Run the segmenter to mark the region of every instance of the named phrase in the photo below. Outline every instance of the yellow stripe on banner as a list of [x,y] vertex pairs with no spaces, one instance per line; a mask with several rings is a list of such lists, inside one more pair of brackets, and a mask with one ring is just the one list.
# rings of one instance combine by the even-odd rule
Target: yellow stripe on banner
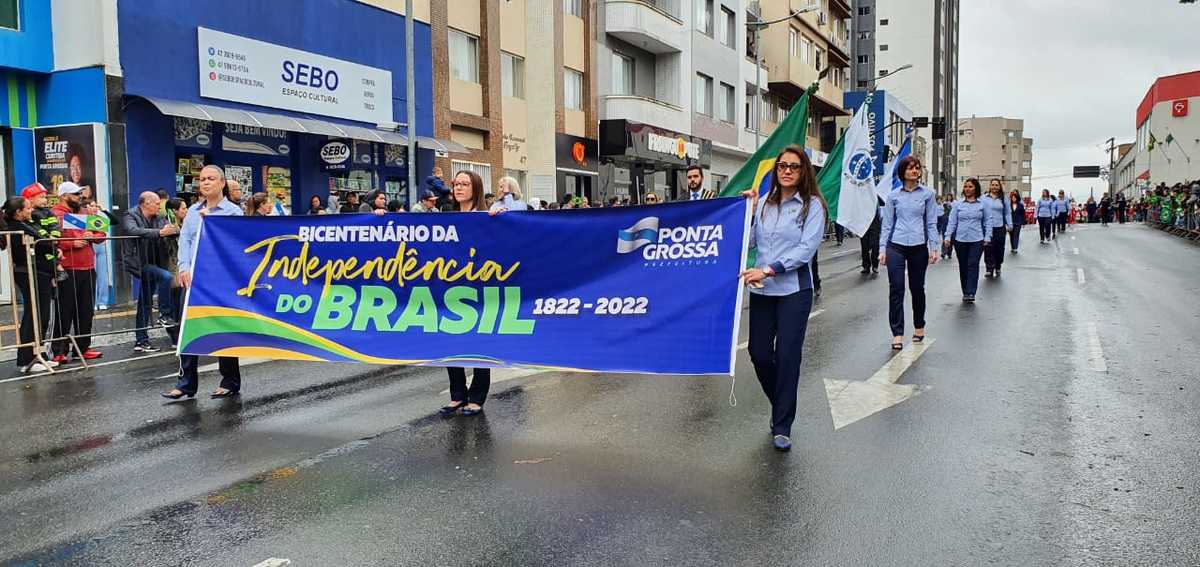
[[303,353],[283,349],[268,347],[232,347],[213,352],[211,356],[220,357],[253,358],[265,358],[277,360],[292,360],[314,362],[325,362],[326,360],[318,357]]
[[775,165],[776,158],[769,159],[760,161],[757,170],[755,177],[753,189],[757,191],[761,186],[763,180],[767,174],[771,172]]

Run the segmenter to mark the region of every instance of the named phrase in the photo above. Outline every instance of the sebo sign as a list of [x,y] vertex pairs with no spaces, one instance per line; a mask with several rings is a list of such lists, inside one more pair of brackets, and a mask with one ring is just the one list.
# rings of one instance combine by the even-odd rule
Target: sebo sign
[[322,146],[319,151],[319,155],[322,161],[322,168],[326,171],[344,170],[348,169],[351,151],[349,146],[346,142],[338,140],[330,140]]

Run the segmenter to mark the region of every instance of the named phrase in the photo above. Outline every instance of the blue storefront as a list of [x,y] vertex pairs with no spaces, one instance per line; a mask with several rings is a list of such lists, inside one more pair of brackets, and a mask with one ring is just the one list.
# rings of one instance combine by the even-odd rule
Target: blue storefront
[[[162,188],[173,194],[192,192],[200,165],[219,164],[254,192],[265,191],[298,215],[307,211],[310,198],[382,190],[405,202],[408,171],[403,16],[350,0],[209,0],[200,8],[181,9],[177,0],[118,0],[120,58],[124,90],[119,96],[125,127],[129,206],[133,206],[140,192]],[[432,169],[434,150],[446,150],[449,143],[433,140],[430,26],[415,21],[416,134],[420,147],[415,165],[420,179]]]

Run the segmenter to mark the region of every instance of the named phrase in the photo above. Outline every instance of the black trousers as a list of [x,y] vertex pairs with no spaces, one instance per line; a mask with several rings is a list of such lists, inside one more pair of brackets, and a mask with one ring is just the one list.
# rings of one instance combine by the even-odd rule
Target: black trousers
[[65,270],[66,278],[58,282],[58,295],[54,335],[55,340],[52,346],[52,352],[56,355],[66,355],[70,353],[72,344],[68,336],[74,334],[81,353],[90,347],[92,327],[94,317],[95,277],[95,270]]
[[462,367],[446,367],[449,375],[451,401],[472,403],[482,406],[486,400],[490,387],[490,368],[474,368],[473,377],[469,390],[466,383],[466,369]]
[[866,233],[860,238],[860,242],[862,258],[862,269],[878,268],[879,244],[879,239],[881,227],[881,221],[878,215]]
[[1052,219],[1047,217],[1038,217],[1040,239],[1043,241],[1049,240],[1052,235]]
[[1009,238],[1011,245],[1011,249],[1014,251],[1018,250],[1020,237],[1023,225],[1014,225],[1011,232],[1009,234]]
[[821,290],[821,280],[819,270],[818,253],[814,253],[813,257],[809,264],[810,266],[813,284],[816,291]]
[[768,296],[751,293],[749,304],[749,341],[748,350],[760,384],[772,407],[770,425],[772,435],[791,435],[791,428],[796,415],[797,393],[802,354],[813,297],[813,290],[802,290],[785,296]]
[[[195,394],[198,389],[198,374],[199,356],[195,355],[181,354],[179,358],[179,377],[175,388],[187,394]],[[219,387],[235,392],[240,391],[241,378],[238,357],[218,357],[219,370],[222,377]]]
[[924,315],[926,310],[925,277],[929,259],[929,249],[924,245],[907,246],[889,243],[887,247],[887,266],[889,281],[889,323],[893,336],[903,336],[905,327],[904,313],[905,277],[907,272],[909,291],[912,296],[912,307],[915,329],[923,329],[926,323]]
[[1064,212],[1058,215],[1057,220],[1057,232],[1065,232],[1068,222],[1068,213]]
[[[35,299],[31,291],[27,272],[14,272],[14,283],[20,294],[23,306],[23,310],[19,330],[19,342],[23,344],[30,343],[34,340],[34,307]],[[37,293],[36,302],[38,317],[38,332],[43,342],[45,341],[49,330],[53,284],[51,277],[40,273],[35,275],[35,284]],[[16,362],[19,367],[27,366],[34,361],[35,353],[33,346],[23,346],[18,348]]]
[[839,244],[843,243],[845,235],[845,229],[839,224],[835,224],[834,228],[835,230],[835,236],[836,240]]
[[956,241],[954,245],[958,255],[958,262],[960,281],[960,285],[963,295],[976,295],[978,287],[980,258],[983,252],[983,241],[969,242]]
[[991,235],[989,243],[985,245],[985,250],[984,250],[986,269],[990,271],[1000,269],[1004,258],[1005,240],[1005,228],[1001,227],[994,227]]

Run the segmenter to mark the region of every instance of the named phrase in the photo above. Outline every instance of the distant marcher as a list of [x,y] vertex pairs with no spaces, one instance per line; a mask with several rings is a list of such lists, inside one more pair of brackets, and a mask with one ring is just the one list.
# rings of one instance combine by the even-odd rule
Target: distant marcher
[[1067,229],[1070,207],[1070,203],[1064,191],[1060,190],[1058,193],[1058,198],[1056,202],[1057,209],[1056,220],[1056,229],[1058,233],[1064,233]]
[[685,176],[687,184],[687,191],[681,195],[678,201],[693,201],[698,200],[711,199],[715,197],[715,192],[703,188],[704,176],[704,170],[700,165],[692,164],[686,168]]
[[1009,234],[1011,249],[1012,254],[1018,253],[1020,235],[1024,225],[1026,212],[1024,204],[1019,191],[1012,191],[1009,195],[1009,210],[1012,223],[1012,228]]
[[861,274],[878,273],[879,265],[879,236],[882,222],[881,217],[881,209],[877,198],[877,205],[875,208],[873,220],[867,232],[860,237],[861,259],[862,265]]
[[1043,190],[1042,197],[1038,203],[1036,212],[1039,225],[1040,243],[1044,244],[1049,242],[1052,237],[1052,225],[1054,221],[1055,207],[1054,200],[1049,190]]
[[1012,224],[1010,208],[1005,199],[1001,180],[994,179],[989,182],[989,194],[979,199],[982,204],[990,232],[983,240],[989,241],[984,250],[986,273],[987,277],[999,277],[1005,256],[1003,252],[1006,239],[1006,232],[1012,230]]
[[949,245],[952,236],[958,255],[959,276],[963,302],[974,303],[978,286],[980,258],[989,239],[995,234],[988,225],[983,202],[979,200],[980,186],[978,179],[970,178],[963,183],[962,198],[952,208],[949,216],[945,243]]

